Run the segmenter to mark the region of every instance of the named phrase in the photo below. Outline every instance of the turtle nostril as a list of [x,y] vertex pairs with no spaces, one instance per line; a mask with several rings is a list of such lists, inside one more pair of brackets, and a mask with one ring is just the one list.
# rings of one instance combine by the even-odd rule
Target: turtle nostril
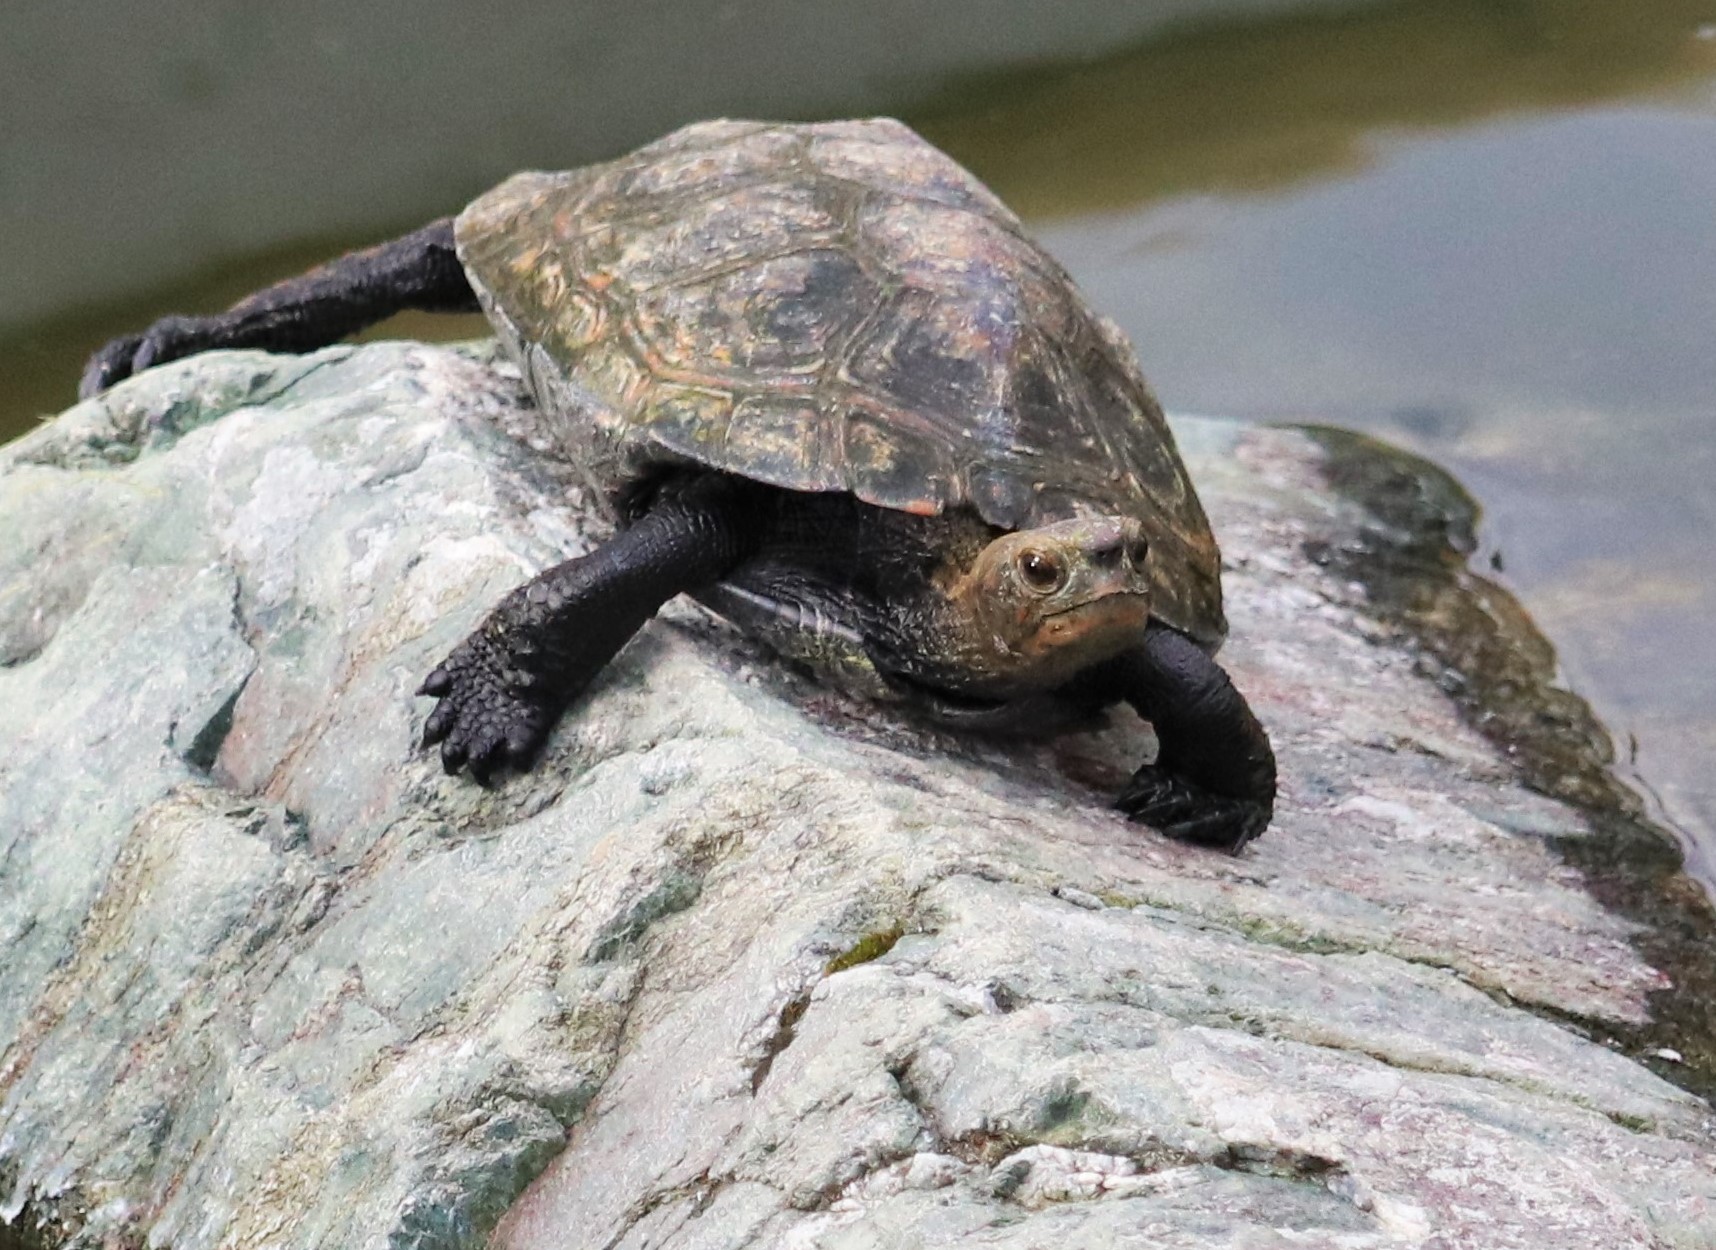
[[1091,559],[1093,564],[1099,568],[1110,569],[1118,567],[1124,558],[1125,550],[1123,543],[1117,541],[1112,543],[1096,546],[1091,551]]

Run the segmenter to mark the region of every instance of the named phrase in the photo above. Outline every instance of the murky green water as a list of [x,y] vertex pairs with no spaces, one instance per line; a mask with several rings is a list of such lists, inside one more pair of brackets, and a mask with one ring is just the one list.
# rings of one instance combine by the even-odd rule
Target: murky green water
[[[1560,646],[1565,676],[1614,726],[1634,777],[1689,839],[1693,870],[1716,881],[1716,508],[1716,0],[1416,0],[1358,16],[1189,35],[1114,61],[960,86],[932,105],[900,109],[1023,212],[1101,307],[1123,323],[1169,408],[1350,425],[1406,444],[1453,468],[1485,505],[1489,554]],[[186,283],[139,304],[96,311],[0,341],[0,436],[66,404],[86,350],[169,309],[209,309],[356,240],[329,240]],[[418,320],[388,332],[471,335],[480,322]]]

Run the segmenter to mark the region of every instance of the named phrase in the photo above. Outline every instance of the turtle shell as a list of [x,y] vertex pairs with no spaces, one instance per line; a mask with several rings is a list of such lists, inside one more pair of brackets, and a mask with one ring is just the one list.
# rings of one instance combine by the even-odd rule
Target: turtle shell
[[1119,331],[1092,312],[1063,269],[1026,236],[1018,219],[967,171],[899,122],[882,119],[805,126],[722,121],[691,125],[618,160],[565,173],[520,173],[468,206],[456,223],[458,253],[487,312],[520,363],[563,451],[612,504],[667,464],[689,462],[797,491],[846,491],[875,506],[928,515],[964,506],[1008,531],[1089,513],[1134,515],[1152,540],[1156,616],[1213,648],[1224,635],[1217,547],[1159,408]]

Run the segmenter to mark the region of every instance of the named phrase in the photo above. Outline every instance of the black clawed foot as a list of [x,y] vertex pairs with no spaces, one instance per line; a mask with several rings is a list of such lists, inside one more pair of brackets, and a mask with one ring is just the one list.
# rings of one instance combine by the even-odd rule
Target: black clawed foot
[[208,319],[172,316],[160,319],[141,334],[114,339],[97,351],[88,361],[78,387],[79,399],[89,399],[148,368],[193,354],[206,344]]
[[98,395],[132,374],[134,359],[142,342],[142,335],[133,335],[112,340],[90,357],[79,383],[78,395],[80,399],[88,399]]
[[426,677],[418,693],[441,700],[425,721],[424,746],[438,744],[448,773],[465,768],[481,783],[503,768],[528,769],[558,716],[662,604],[675,593],[716,582],[757,548],[768,513],[756,504],[751,488],[711,475],[666,485],[647,514],[593,552],[558,564],[507,595],[472,634]]
[[1272,805],[1256,800],[1215,794],[1171,772],[1147,765],[1139,769],[1117,799],[1115,806],[1132,819],[1150,825],[1171,838],[1236,853],[1266,828],[1272,815]]
[[475,781],[486,786],[501,769],[528,770],[547,737],[559,707],[540,696],[541,685],[511,666],[506,656],[480,631],[465,641],[426,678],[416,693],[440,700],[425,721],[421,743],[426,747],[439,743],[442,765],[449,775],[465,767]]

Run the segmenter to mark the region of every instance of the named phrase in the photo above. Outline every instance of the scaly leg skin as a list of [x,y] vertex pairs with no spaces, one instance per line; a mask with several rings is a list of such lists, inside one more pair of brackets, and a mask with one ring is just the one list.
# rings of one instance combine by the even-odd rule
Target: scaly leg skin
[[1214,659],[1182,633],[1152,622],[1142,647],[1102,666],[1101,678],[1153,723],[1160,745],[1158,760],[1139,769],[1117,799],[1117,808],[1171,837],[1236,853],[1265,829],[1272,817],[1276,788],[1276,764],[1267,735],[1246,702]]
[[212,349],[250,348],[299,354],[332,344],[400,311],[468,312],[481,310],[455,253],[452,218],[444,218],[400,239],[349,254],[249,296],[222,314],[201,317],[167,316],[140,333],[113,340],[95,353],[87,364],[79,386],[79,399],[86,399],[149,367]]
[[509,594],[474,632],[428,675],[417,693],[439,699],[424,725],[423,745],[441,744],[442,765],[451,774],[465,766],[481,785],[503,766],[527,771],[558,716],[669,597],[716,582],[759,548],[767,509],[756,488],[716,474],[666,484],[643,517],[592,553],[555,566]]

